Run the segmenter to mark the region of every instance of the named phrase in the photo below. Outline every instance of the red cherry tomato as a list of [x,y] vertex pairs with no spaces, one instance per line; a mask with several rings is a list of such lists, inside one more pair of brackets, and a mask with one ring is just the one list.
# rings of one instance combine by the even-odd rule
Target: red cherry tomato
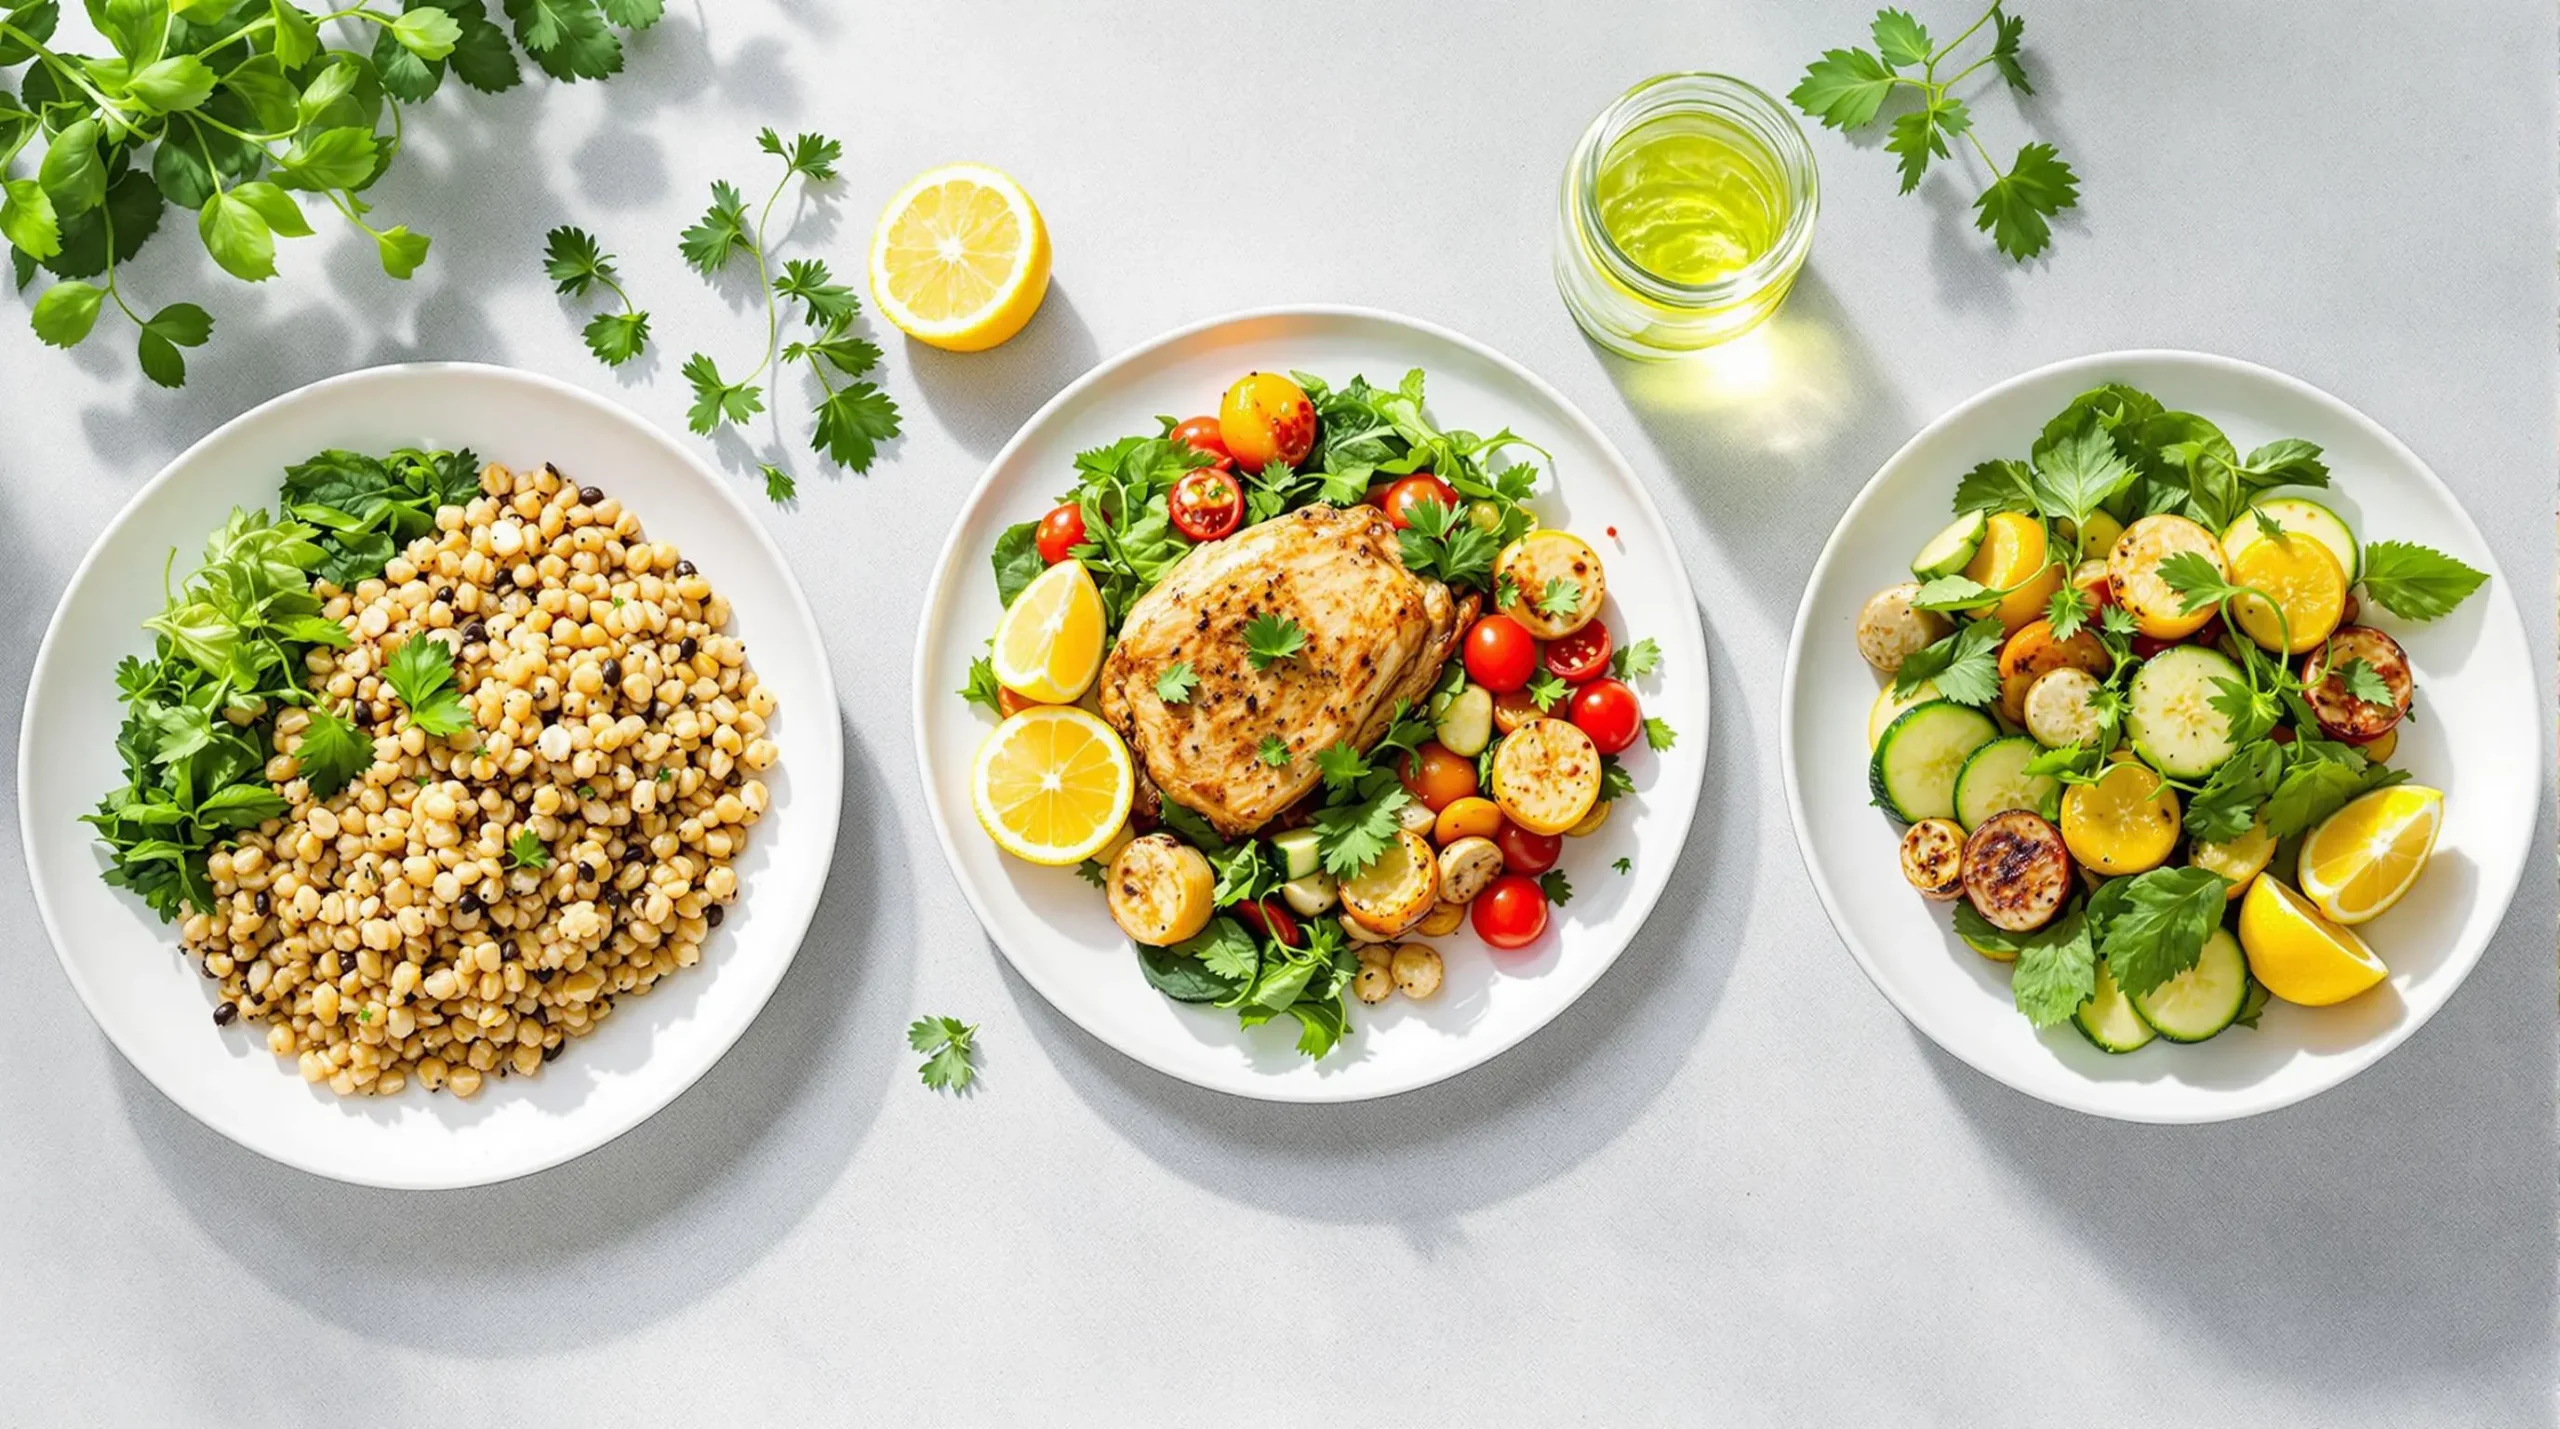
[[1548,903],[1544,892],[1534,878],[1518,873],[1507,873],[1495,880],[1469,905],[1472,924],[1477,936],[1492,947],[1508,950],[1522,948],[1540,938],[1548,924]]
[[1190,418],[1178,424],[1168,436],[1177,444],[1187,445],[1211,455],[1223,466],[1232,466],[1233,458],[1221,434],[1219,419],[1212,415]]
[[1295,468],[1304,463],[1314,443],[1318,420],[1310,399],[1292,379],[1278,374],[1253,372],[1240,379],[1228,389],[1221,402],[1218,427],[1226,450],[1242,470],[1259,473],[1273,459]]
[[1045,564],[1053,565],[1069,559],[1073,548],[1088,541],[1086,526],[1079,504],[1070,502],[1057,506],[1040,521],[1036,540],[1037,550]]
[[2136,633],[2129,638],[2129,647],[2135,658],[2147,660],[2167,649],[2184,642],[2178,639],[2166,639]]
[[1241,526],[1246,503],[1240,484],[1230,472],[1215,466],[1192,470],[1177,480],[1168,497],[1168,510],[1174,526],[1190,539],[1203,542],[1223,538]]
[[1563,836],[1537,834],[1505,819],[1493,838],[1502,855],[1506,872],[1535,876],[1552,869],[1561,857]]
[[1582,685],[1570,699],[1569,720],[1587,735],[1602,754],[1614,754],[1627,748],[1641,731],[1642,721],[1639,698],[1629,686],[1613,678],[1604,678]]
[[1496,613],[1478,620],[1465,637],[1464,660],[1470,680],[1497,694],[1518,690],[1527,684],[1537,668],[1537,643],[1527,630],[1508,616]]
[[1415,800],[1436,813],[1458,799],[1475,795],[1479,788],[1476,761],[1457,755],[1436,741],[1426,741],[1405,759],[1400,770],[1401,783]]
[[1458,505],[1457,493],[1449,485],[1426,471],[1401,478],[1387,487],[1380,505],[1391,525],[1400,530],[1411,525],[1410,508],[1426,500],[1437,502],[1445,511],[1455,511]]
[[1260,900],[1248,900],[1235,904],[1232,910],[1240,920],[1286,947],[1294,949],[1303,946],[1303,938],[1298,923],[1290,913],[1274,899],[1267,898]]
[[1557,678],[1572,684],[1580,684],[1606,674],[1613,651],[1612,638],[1604,625],[1595,620],[1576,632],[1545,647],[1544,662],[1548,671]]

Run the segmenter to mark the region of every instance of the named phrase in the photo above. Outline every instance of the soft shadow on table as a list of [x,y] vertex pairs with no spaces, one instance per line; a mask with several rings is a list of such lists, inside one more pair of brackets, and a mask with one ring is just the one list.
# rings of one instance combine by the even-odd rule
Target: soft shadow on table
[[1096,340],[1063,285],[1053,281],[1038,312],[1020,334],[992,350],[976,353],[950,353],[909,340],[898,344],[889,361],[909,373],[926,406],[965,451],[981,459],[992,457],[1026,420],[1065,385],[1093,366],[1099,357]]
[[[170,1103],[119,1057],[113,1060],[134,1132],[171,1195],[248,1272],[324,1321],[401,1345],[483,1356],[536,1354],[608,1341],[693,1303],[754,1265],[835,1185],[871,1126],[905,1048],[900,1028],[916,946],[913,874],[876,761],[844,720],[845,814],[821,905],[793,964],[754,1024],[704,1078],[655,1117],[586,1157],[514,1182],[454,1192],[402,1193],[342,1185],[275,1164],[214,1134]],[[404,1311],[468,1289],[494,1290],[475,1319]],[[599,1284],[615,1287],[609,1306],[579,1298]]]
[[1636,362],[1590,345],[1669,476],[1667,492],[1696,509],[1702,533],[1738,571],[1757,577],[1735,583],[1775,629],[1790,627],[1803,582],[1837,518],[1882,461],[1918,424],[1815,268],[1807,267],[1782,309],[1754,332],[1698,355],[1662,362]]
[[[1006,987],[1070,1086],[1139,1149],[1166,1169],[1230,1200],[1331,1222],[1394,1225],[1424,1254],[1463,1237],[1454,1215],[1520,1194],[1573,1167],[1624,1132],[1691,1055],[1723,991],[1740,938],[1706,931],[1739,928],[1749,919],[1756,849],[1768,835],[1758,824],[1760,761],[1749,702],[1729,693],[1716,704],[1697,818],[1658,906],[1616,963],[1554,1022],[1492,1061],[1431,1087],[1375,1101],[1319,1105],[1262,1102],[1198,1088],[1155,1071],[1102,1044],[1059,1013],[1006,966]],[[1709,640],[1713,687],[1738,692],[1740,674]],[[1417,1184],[1433,1188],[1431,1201],[1417,1204],[1410,1192]]]
[[[2044,1105],[1989,1080],[1924,1041],[1928,1064],[1985,1144],[2056,1217],[2092,1242],[2121,1292],[2155,1304],[2159,1320],[2200,1321],[2213,1332],[2188,1338],[2228,1358],[2207,1370],[2321,1385],[2369,1383],[2404,1400],[2442,1382],[2506,1383],[2522,1369],[2546,1364],[2559,1291],[2551,1248],[2560,1232],[2551,1194],[2552,924],[2518,913],[2449,1004],[2405,1044],[2355,1079],[2304,1104],[2241,1121],[2191,1127],[2125,1125]],[[2546,813],[2537,846],[2550,846]]]

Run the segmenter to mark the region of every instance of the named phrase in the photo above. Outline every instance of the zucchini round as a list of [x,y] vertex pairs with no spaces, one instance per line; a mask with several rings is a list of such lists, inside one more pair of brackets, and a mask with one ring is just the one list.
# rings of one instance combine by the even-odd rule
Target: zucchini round
[[2042,751],[2042,745],[2027,735],[2001,737],[1971,752],[1959,772],[1955,788],[1956,820],[1970,833],[1995,815],[2013,809],[2042,813],[2048,798],[2057,796],[2061,785],[2054,776],[2026,773],[2026,765]]
[[1965,513],[1925,543],[1911,563],[1912,574],[1923,581],[1962,573],[1980,545],[1987,525],[1983,511],[1973,510]]
[[2129,998],[2123,994],[2103,959],[2096,966],[2094,994],[2073,1013],[2072,1023],[2091,1044],[2110,1054],[2131,1053],[2150,1043],[2158,1034],[2140,1015]]
[[1878,743],[1870,764],[1871,789],[1877,804],[1906,825],[1928,818],[1948,818],[1954,815],[1956,781],[1965,761],[1975,750],[1999,737],[1997,728],[1983,712],[1948,700],[1933,700],[1898,715]]
[[2216,929],[2206,942],[2194,966],[2150,991],[2130,999],[2141,1020],[2171,1042],[2192,1043],[2210,1039],[2238,1019],[2252,982],[2245,956],[2236,937],[2226,929]]
[[2165,649],[2143,664],[2131,680],[2127,698],[2125,733],[2146,762],[2173,778],[2192,780],[2207,777],[2235,751],[2229,719],[2211,704],[2221,681],[2244,682],[2240,667],[2221,653],[2201,646],[2183,645]]

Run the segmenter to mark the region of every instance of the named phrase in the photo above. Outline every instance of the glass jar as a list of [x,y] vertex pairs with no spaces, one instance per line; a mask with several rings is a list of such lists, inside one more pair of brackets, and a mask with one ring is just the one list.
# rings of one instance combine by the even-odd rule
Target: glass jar
[[1671,358],[1732,339],[1758,325],[1783,302],[1810,249],[1819,196],[1814,158],[1802,129],[1774,98],[1740,79],[1709,73],[1674,73],[1639,83],[1597,117],[1584,134],[1563,177],[1554,258],[1555,276],[1568,309],[1593,341],[1636,360]]

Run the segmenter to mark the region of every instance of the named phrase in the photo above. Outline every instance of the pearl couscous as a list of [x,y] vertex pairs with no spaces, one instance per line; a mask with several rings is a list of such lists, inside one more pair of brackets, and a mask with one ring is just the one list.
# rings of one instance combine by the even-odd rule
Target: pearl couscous
[[[740,888],[735,863],[768,805],[775,704],[728,633],[730,606],[671,544],[651,541],[617,500],[544,468],[518,471],[484,466],[479,499],[438,511],[435,528],[350,592],[322,584],[323,614],[353,636],[348,647],[307,652],[308,686],[374,739],[373,765],[335,797],[314,801],[295,761],[308,713],[288,708],[276,720],[267,774],[291,809],[209,857],[215,905],[182,918],[183,946],[222,990],[214,1021],[263,1023],[267,1048],[339,1095],[390,1095],[413,1083],[470,1097],[492,1076],[531,1074],[660,978],[695,964]],[[472,727],[440,739],[418,730],[379,673],[405,640],[445,641]]]

